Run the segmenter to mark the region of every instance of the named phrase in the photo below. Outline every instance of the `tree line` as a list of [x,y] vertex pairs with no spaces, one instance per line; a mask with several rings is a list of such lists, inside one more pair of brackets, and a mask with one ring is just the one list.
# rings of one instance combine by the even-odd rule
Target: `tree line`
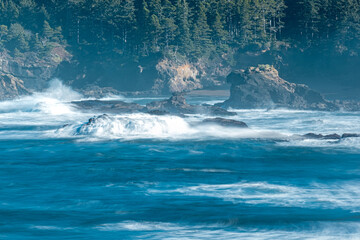
[[360,0],[354,0],[0,0],[0,49],[6,49],[16,56],[31,51],[45,54],[58,44],[65,44],[75,53],[108,57],[135,58],[155,54],[184,56],[191,59],[225,56],[239,50],[276,50],[282,47],[296,47],[304,49],[315,49],[333,54],[359,55],[360,49]]

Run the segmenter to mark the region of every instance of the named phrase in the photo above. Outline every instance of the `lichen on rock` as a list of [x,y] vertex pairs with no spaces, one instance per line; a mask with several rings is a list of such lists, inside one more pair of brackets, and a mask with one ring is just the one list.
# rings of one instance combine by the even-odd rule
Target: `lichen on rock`
[[167,59],[169,58],[165,58],[157,64],[156,68],[162,78],[167,80],[167,85],[169,92],[179,92],[190,91],[196,89],[202,88],[202,85],[198,77],[199,73],[197,69],[192,65],[188,62],[180,62]]

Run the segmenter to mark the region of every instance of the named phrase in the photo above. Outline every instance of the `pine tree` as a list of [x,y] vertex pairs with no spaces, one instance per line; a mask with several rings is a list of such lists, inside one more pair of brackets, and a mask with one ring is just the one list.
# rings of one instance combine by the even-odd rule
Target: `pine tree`
[[188,4],[186,0],[177,0],[176,9],[176,20],[178,28],[177,37],[177,41],[179,50],[184,54],[187,55],[193,50],[193,43],[191,39],[190,31],[189,14],[189,8]]
[[200,1],[196,14],[197,16],[195,20],[193,31],[193,36],[192,36],[194,44],[194,55],[198,57],[204,55],[202,54],[207,54],[211,51],[213,46],[212,45],[211,39],[210,37],[211,31],[207,22],[207,19],[206,12],[204,4]]
[[50,24],[46,21],[44,21],[42,33],[43,33],[43,37],[49,40],[53,38],[54,34],[54,30],[51,28]]
[[3,49],[5,45],[6,39],[8,34],[8,30],[7,26],[3,25],[0,25],[0,50],[4,50]]
[[54,29],[56,30],[53,30],[53,35],[51,39],[53,42],[62,43],[63,43],[63,39],[62,30],[61,26],[59,26]]
[[16,48],[20,51],[25,52],[29,50],[29,45],[26,37],[24,28],[19,24],[15,23],[17,24],[11,24],[10,29],[9,27],[9,32],[8,36],[9,44],[10,49],[14,49]]
[[253,28],[253,23],[251,20],[251,11],[250,4],[249,0],[240,0],[237,2],[236,9],[236,35],[235,33],[236,38],[236,42],[242,47],[243,47],[249,44],[255,38],[254,33],[252,30]]
[[163,18],[162,12],[161,1],[159,0],[149,0],[149,11],[150,15],[149,22],[149,33],[151,48],[152,52],[156,52],[160,51],[160,38],[162,34],[163,30],[163,28],[161,24],[161,22]]
[[137,19],[138,25],[137,27],[138,45],[140,49],[140,53],[143,55],[149,55],[150,42],[149,35],[150,29],[149,25],[150,13],[146,0],[139,0],[141,1],[139,5],[138,4]]
[[227,39],[227,33],[224,28],[224,24],[220,15],[216,10],[215,20],[212,26],[213,34],[214,38],[214,42],[215,42],[217,46],[222,47],[225,43]]
[[360,37],[360,2],[355,0],[341,0],[337,3],[340,4],[342,9],[341,11],[342,17],[339,23],[339,28],[337,34],[337,51],[342,54],[346,52],[350,55],[360,55],[360,45],[359,41]]
[[44,47],[41,42],[39,36],[39,34],[35,34],[35,37],[33,39],[33,44],[32,42],[33,48],[37,53],[41,53],[42,50],[43,52]]
[[163,5],[162,3],[163,9],[162,8],[163,13],[163,17],[161,23],[163,27],[163,34],[162,38],[165,45],[165,49],[169,51],[169,46],[174,40],[176,36],[176,33],[177,27],[175,23],[175,15],[176,7],[172,5],[172,3],[168,0],[163,0]]

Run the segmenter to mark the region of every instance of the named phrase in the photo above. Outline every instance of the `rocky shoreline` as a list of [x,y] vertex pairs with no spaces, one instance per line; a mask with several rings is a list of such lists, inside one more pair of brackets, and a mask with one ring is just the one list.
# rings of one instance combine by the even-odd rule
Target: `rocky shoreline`
[[[244,122],[227,118],[225,117],[235,116],[236,113],[226,110],[217,106],[209,105],[191,105],[187,103],[184,94],[173,94],[173,96],[168,99],[160,101],[156,101],[149,103],[145,106],[135,103],[128,103],[121,101],[103,101],[97,100],[77,101],[71,102],[75,107],[82,111],[98,111],[104,114],[89,119],[89,121],[83,125],[86,126],[90,126],[97,123],[99,121],[110,118],[107,114],[119,114],[142,113],[159,116],[171,115],[185,118],[187,114],[204,114],[210,116],[198,123],[202,125],[215,125],[227,128],[249,128],[249,126]],[[350,138],[356,138],[360,137],[360,134],[356,133],[347,133],[339,134],[337,133],[324,135],[317,133],[309,133],[301,135],[294,135],[290,137],[306,140],[315,140],[338,141]]]

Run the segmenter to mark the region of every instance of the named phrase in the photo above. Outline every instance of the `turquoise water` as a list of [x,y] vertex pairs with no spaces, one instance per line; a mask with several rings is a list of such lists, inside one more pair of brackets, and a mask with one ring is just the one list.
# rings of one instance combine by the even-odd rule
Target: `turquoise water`
[[[326,134],[333,133],[360,132],[360,114],[342,112],[332,113],[279,110],[236,110],[238,115],[232,118],[247,122],[251,129],[245,130],[203,125],[198,122],[209,116],[194,115],[183,118],[164,116],[149,116],[145,114],[111,115],[106,119],[80,132],[80,127],[91,117],[102,113],[83,112],[74,108],[69,101],[80,99],[80,95],[58,83],[47,91],[0,104],[0,239],[360,239],[360,140],[355,138],[336,141],[314,140],[303,140],[293,135],[313,132]],[[215,99],[190,98],[189,102],[210,101]],[[144,103],[147,99],[127,99]]]

